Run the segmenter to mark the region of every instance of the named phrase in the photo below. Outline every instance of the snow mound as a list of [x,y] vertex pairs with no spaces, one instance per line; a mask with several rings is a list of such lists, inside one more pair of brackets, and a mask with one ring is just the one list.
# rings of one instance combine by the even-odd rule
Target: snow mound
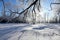
[[54,29],[44,28],[46,29],[38,30],[29,30],[23,31],[22,30],[23,34],[20,38],[20,40],[60,40],[60,32],[58,30]]

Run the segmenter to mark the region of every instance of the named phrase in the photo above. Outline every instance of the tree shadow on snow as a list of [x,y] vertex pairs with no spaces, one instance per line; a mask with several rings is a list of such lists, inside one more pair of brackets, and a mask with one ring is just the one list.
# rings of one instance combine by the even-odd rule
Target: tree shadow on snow
[[4,28],[0,28],[0,38],[6,34],[13,32],[17,30],[21,30],[20,31],[25,27],[27,27],[31,25],[26,25],[24,26],[12,27]]

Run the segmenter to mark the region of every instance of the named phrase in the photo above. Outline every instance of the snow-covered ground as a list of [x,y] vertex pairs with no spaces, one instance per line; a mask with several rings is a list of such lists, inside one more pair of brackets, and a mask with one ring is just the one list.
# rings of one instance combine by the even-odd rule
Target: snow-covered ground
[[29,24],[0,24],[0,40],[60,40],[60,24],[49,24],[45,23],[47,24],[37,24],[33,25]]

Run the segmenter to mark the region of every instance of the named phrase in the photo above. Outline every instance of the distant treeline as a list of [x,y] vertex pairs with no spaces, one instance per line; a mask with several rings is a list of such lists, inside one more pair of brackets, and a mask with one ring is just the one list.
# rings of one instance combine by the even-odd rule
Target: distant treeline
[[19,21],[21,20],[14,18],[10,20],[12,21],[9,21],[9,19],[1,17],[0,18],[0,23],[27,23],[24,21]]
[[[10,22],[9,19],[1,17],[0,18],[0,23],[28,23],[24,20],[22,20],[22,21],[17,18],[10,19],[12,20]],[[41,22],[42,23],[60,23],[60,19],[59,21],[56,20],[58,19],[47,22]],[[40,23],[40,22],[39,22],[39,23]]]

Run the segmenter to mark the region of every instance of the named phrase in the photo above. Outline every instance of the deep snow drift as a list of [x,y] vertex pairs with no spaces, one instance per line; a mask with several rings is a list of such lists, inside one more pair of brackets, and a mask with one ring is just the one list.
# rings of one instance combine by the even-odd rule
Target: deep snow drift
[[0,40],[60,40],[60,25],[58,24],[37,24],[33,25],[29,24],[0,24]]

